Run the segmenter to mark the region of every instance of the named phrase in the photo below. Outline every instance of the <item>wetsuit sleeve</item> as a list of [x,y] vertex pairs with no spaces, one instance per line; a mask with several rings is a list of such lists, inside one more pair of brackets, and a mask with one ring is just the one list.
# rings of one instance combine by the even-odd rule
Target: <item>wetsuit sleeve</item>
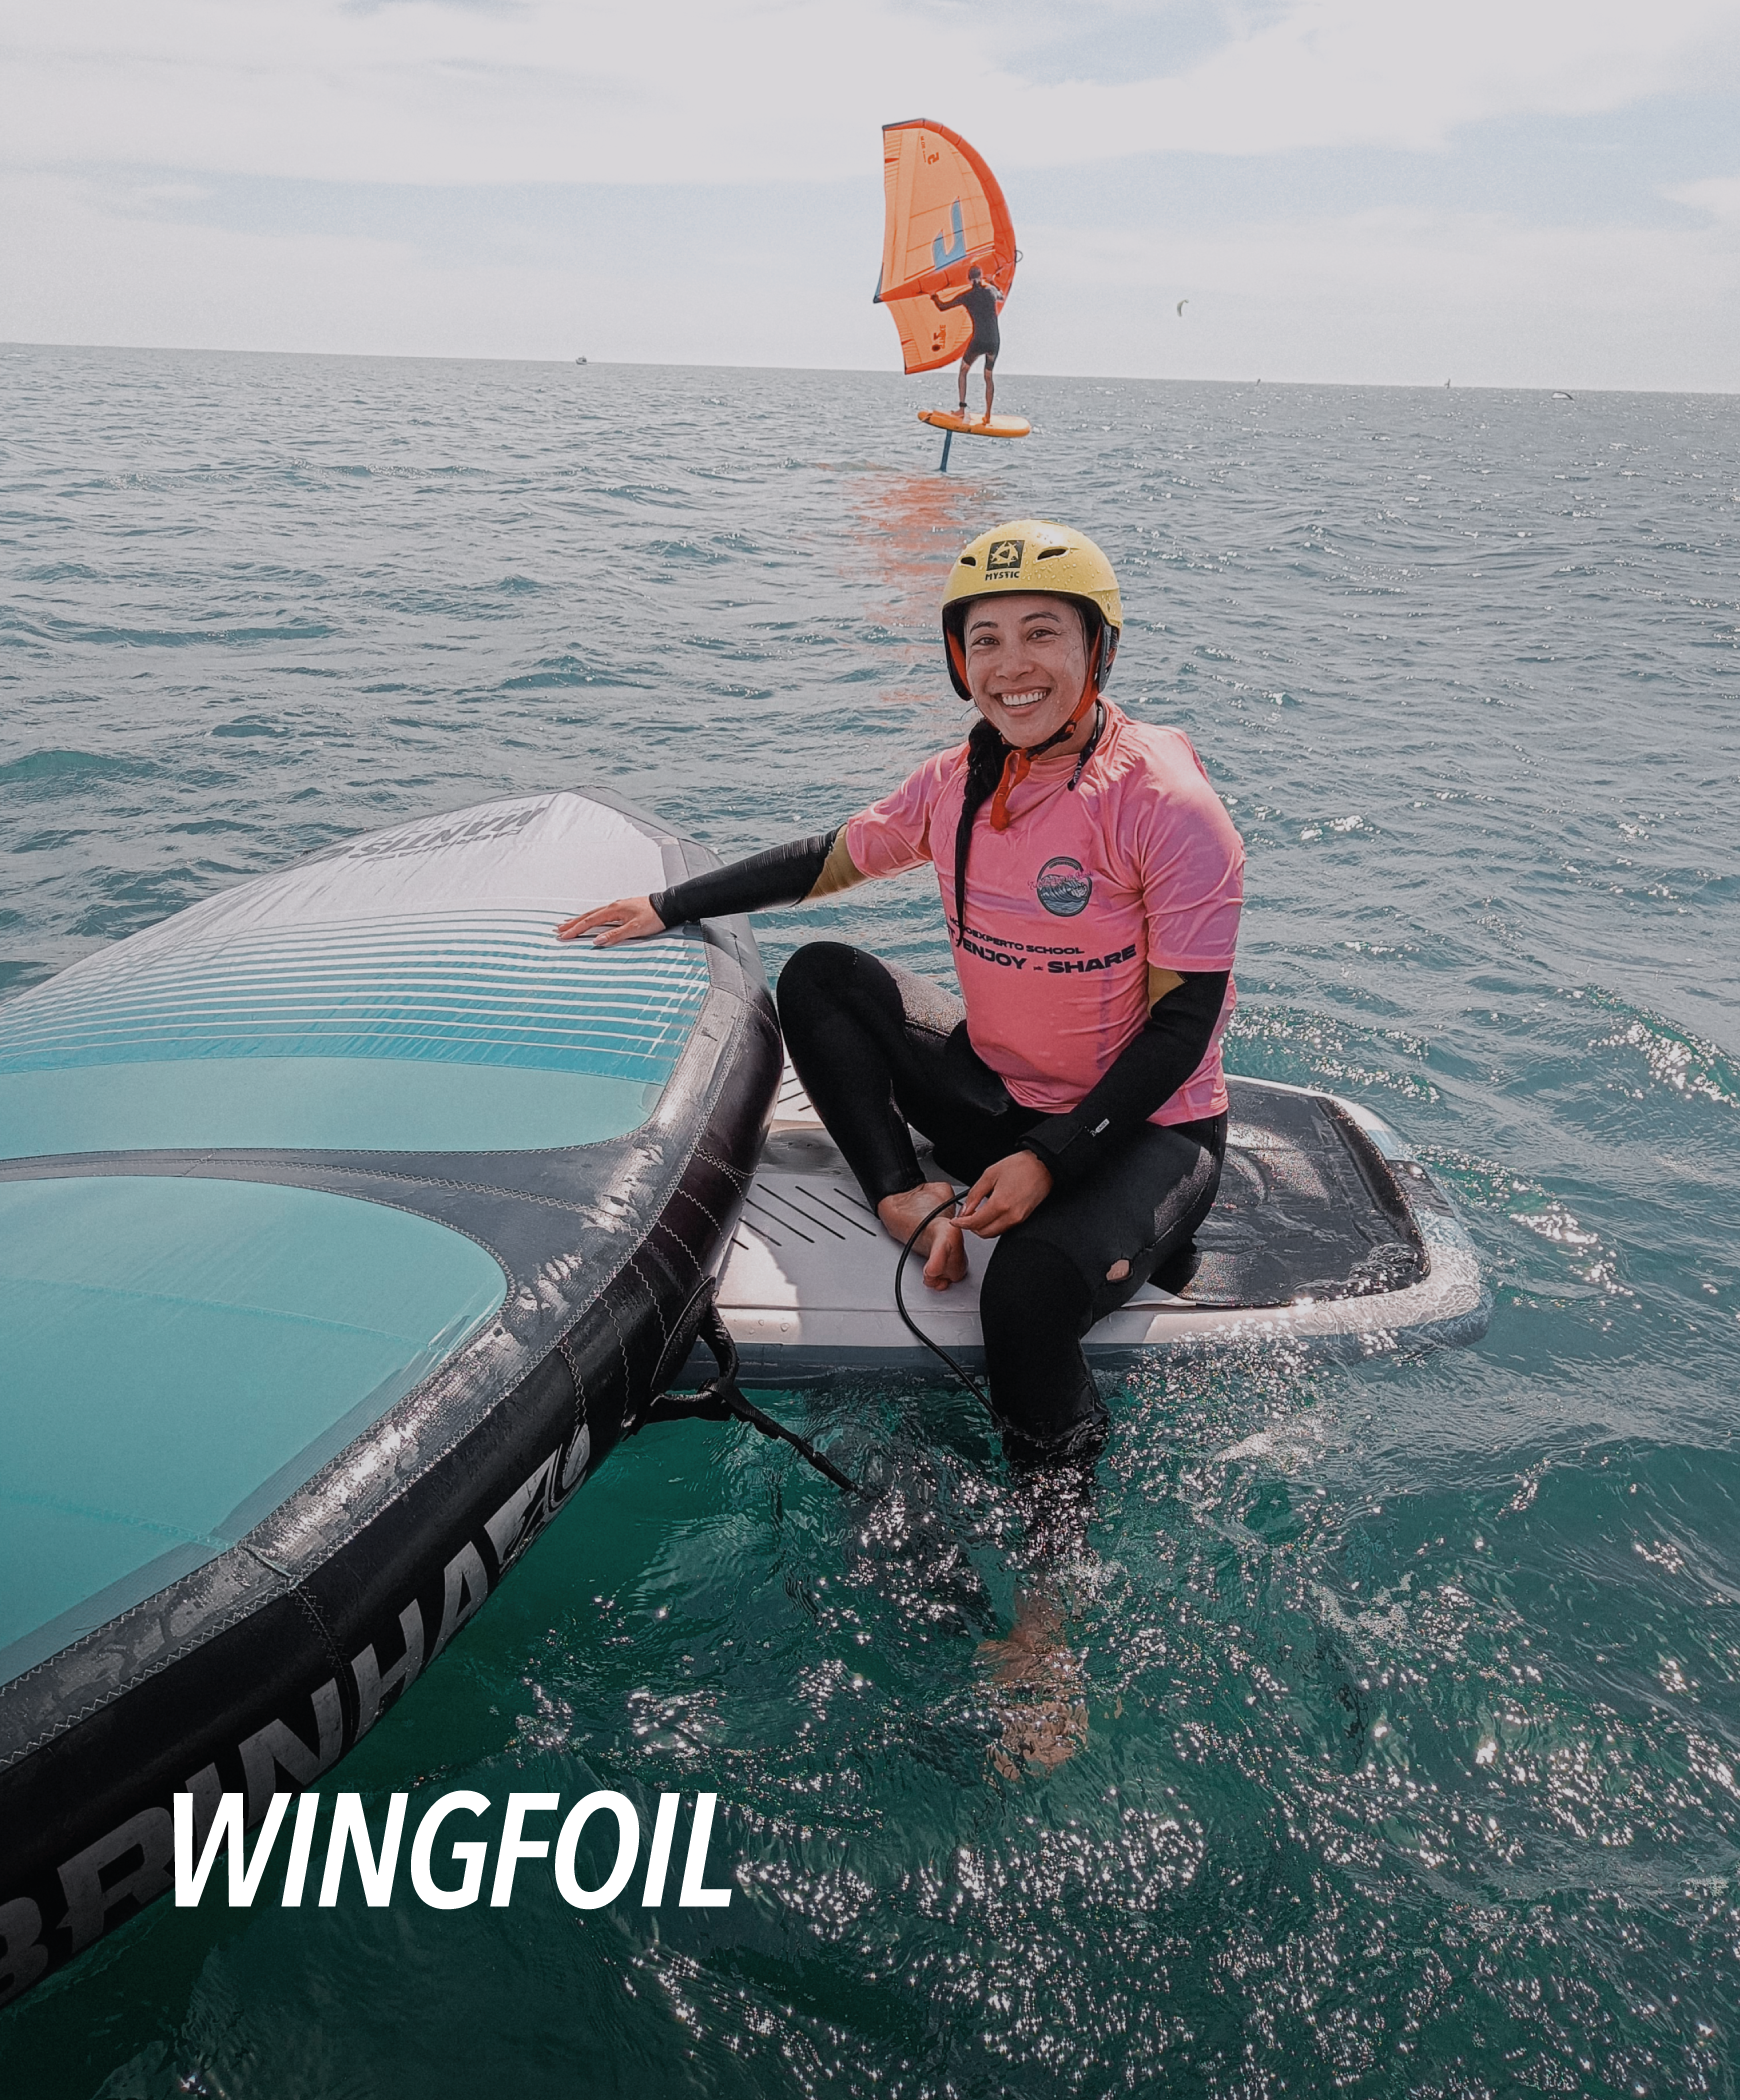
[[843,826],[832,831],[779,846],[731,865],[695,876],[648,898],[652,908],[667,928],[701,919],[736,915],[797,903],[811,897],[831,894],[862,878],[844,853]]
[[1075,1110],[1066,1115],[1047,1117],[1020,1139],[1021,1148],[1032,1151],[1050,1169],[1056,1187],[1074,1187],[1094,1172],[1108,1144],[1144,1123],[1191,1077],[1207,1053],[1225,1000],[1230,972],[1193,972],[1153,1004],[1146,1023]]

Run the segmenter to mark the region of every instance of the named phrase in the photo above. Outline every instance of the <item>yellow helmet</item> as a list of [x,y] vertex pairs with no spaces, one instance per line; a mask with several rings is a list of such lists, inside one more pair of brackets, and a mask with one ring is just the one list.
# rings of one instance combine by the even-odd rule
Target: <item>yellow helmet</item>
[[973,539],[957,558],[943,596],[943,629],[951,679],[962,698],[970,698],[960,640],[967,604],[974,599],[1010,591],[1065,596],[1096,616],[1090,625],[1089,643],[1101,640],[1095,683],[1104,688],[1124,623],[1116,574],[1102,550],[1085,535],[1049,521],[1026,519],[999,525]]

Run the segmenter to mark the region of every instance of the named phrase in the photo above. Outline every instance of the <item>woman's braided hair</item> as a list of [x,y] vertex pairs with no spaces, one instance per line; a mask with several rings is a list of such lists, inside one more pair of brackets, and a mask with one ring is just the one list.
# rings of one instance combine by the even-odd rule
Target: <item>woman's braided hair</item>
[[966,880],[972,834],[977,813],[996,791],[1010,747],[988,719],[980,715],[969,732],[963,802],[956,833],[954,863],[957,940],[966,933],[965,906]]
[[[967,738],[967,759],[962,808],[955,837],[954,872],[957,941],[966,933],[965,903],[967,870],[973,831],[978,812],[995,793],[1012,748],[986,717],[978,716]],[[1066,600],[1080,612],[1091,675],[1102,672],[1100,643],[1105,623],[1100,609],[1093,601],[1072,596]],[[966,604],[949,608],[951,629],[958,648],[965,622]]]

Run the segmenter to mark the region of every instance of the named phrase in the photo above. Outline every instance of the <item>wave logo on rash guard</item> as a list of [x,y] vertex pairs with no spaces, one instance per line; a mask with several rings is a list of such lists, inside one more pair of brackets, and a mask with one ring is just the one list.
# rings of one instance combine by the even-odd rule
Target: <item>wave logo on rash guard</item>
[[1060,917],[1075,917],[1087,907],[1092,893],[1092,880],[1077,860],[1067,856],[1056,856],[1043,865],[1036,879],[1036,892],[1039,902],[1047,912]]

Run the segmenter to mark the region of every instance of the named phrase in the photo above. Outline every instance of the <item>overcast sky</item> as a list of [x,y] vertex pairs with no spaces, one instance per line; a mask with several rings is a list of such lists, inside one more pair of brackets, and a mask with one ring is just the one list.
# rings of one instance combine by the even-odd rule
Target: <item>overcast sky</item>
[[1009,370],[1246,379],[1740,390],[1740,0],[686,0],[0,0],[0,340],[898,369],[893,327],[870,303],[881,253],[881,122],[926,114],[964,133],[999,171],[1025,258],[1004,325]]

